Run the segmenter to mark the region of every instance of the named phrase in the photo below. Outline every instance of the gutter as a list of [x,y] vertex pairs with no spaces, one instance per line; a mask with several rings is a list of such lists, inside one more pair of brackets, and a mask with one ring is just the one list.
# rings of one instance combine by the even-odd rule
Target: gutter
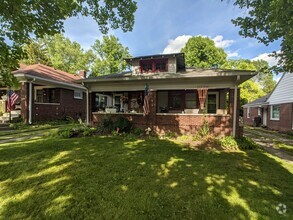
[[55,80],[47,79],[31,75],[27,74],[20,73],[22,74],[14,74],[15,77],[22,77],[26,79],[26,80],[30,80],[28,79],[35,81],[37,80],[41,82],[48,82],[54,84],[61,85],[68,88],[68,87],[72,89],[73,88],[81,90],[86,91],[86,88],[83,86],[78,84],[74,84],[63,82],[62,82]]

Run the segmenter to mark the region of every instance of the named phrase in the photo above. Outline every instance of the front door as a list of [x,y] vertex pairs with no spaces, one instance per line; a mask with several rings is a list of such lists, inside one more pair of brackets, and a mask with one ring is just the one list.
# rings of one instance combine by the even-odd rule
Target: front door
[[267,109],[263,108],[262,122],[263,125],[266,126],[267,126]]

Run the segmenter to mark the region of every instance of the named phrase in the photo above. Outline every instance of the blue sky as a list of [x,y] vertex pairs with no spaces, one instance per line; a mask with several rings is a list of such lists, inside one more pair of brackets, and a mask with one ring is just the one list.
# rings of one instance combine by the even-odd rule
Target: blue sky
[[[214,40],[217,46],[223,48],[232,60],[240,58],[249,59],[263,58],[272,64],[276,61],[268,56],[269,52],[280,50],[279,42],[275,42],[267,47],[256,40],[249,38],[246,39],[238,35],[239,28],[234,26],[231,22],[232,19],[247,13],[247,10],[241,10],[236,6],[233,5],[233,1],[229,0],[193,0],[138,0],[138,8],[135,14],[135,24],[132,32],[123,33],[121,30],[112,30],[108,33],[114,35],[119,38],[121,43],[129,48],[130,52],[133,56],[177,52],[182,48],[189,37],[198,35],[207,36]],[[70,18],[65,23],[65,35],[71,39],[81,44],[83,48],[89,49],[96,39],[101,39],[102,37],[97,25],[91,18],[80,17],[78,18]]]

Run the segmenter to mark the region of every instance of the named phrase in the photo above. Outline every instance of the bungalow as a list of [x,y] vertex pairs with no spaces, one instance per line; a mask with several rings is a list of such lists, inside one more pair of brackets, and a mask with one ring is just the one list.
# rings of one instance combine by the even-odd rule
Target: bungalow
[[261,117],[262,125],[268,128],[273,130],[284,131],[293,131],[293,73],[285,73],[281,78],[271,94],[253,102],[247,104],[243,106],[243,123],[249,125],[253,125],[253,120],[257,115]]
[[[144,129],[149,127],[154,131],[158,133],[174,132],[182,134],[189,133],[195,133],[203,124],[205,116],[213,133],[217,135],[232,135],[236,136],[241,135],[241,130],[239,126],[239,116],[240,100],[238,85],[257,74],[252,71],[185,68],[185,58],[183,53],[175,53],[161,55],[143,56],[125,59],[132,66],[132,70],[128,72],[78,80],[77,82],[82,83],[87,89],[87,119],[88,123],[97,124],[105,117],[115,117],[122,116],[127,118],[133,122],[134,126]],[[148,105],[148,111],[144,113],[145,95],[147,95]],[[147,86],[148,93],[144,93]]]
[[[34,64],[36,65],[23,66],[19,69],[13,72],[13,75],[17,78],[20,83],[20,88],[14,92],[19,95],[15,103],[11,112],[12,117],[16,117],[21,116],[24,121],[30,124],[37,121],[42,121],[63,119],[68,116],[76,119],[79,118],[85,118],[86,103],[85,96],[86,89],[81,85],[74,82],[76,80],[82,79],[85,75],[85,71],[80,71],[79,75],[70,74],[42,64]],[[0,121],[4,122],[9,121],[9,113],[7,113],[7,88],[0,88],[0,112],[2,109],[2,115]]]

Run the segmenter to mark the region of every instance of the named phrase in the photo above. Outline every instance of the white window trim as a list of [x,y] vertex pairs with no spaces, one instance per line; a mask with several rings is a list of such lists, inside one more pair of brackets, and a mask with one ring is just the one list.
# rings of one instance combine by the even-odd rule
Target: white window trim
[[257,110],[258,112],[258,116],[261,116],[261,108],[259,106]]
[[[74,99],[83,99],[83,91],[79,90],[74,90]],[[75,93],[80,93],[80,96],[76,96]]]
[[[206,110],[207,114],[216,114],[218,109],[219,109],[219,92],[208,92],[207,95],[205,105]],[[208,95],[210,95],[211,94],[215,94],[216,96],[216,113],[208,113]]]
[[247,118],[250,118],[250,107],[247,107]]
[[273,106],[279,106],[281,105],[271,105],[270,108],[270,120],[279,121],[280,120],[280,106],[279,108],[279,118],[273,118]]

